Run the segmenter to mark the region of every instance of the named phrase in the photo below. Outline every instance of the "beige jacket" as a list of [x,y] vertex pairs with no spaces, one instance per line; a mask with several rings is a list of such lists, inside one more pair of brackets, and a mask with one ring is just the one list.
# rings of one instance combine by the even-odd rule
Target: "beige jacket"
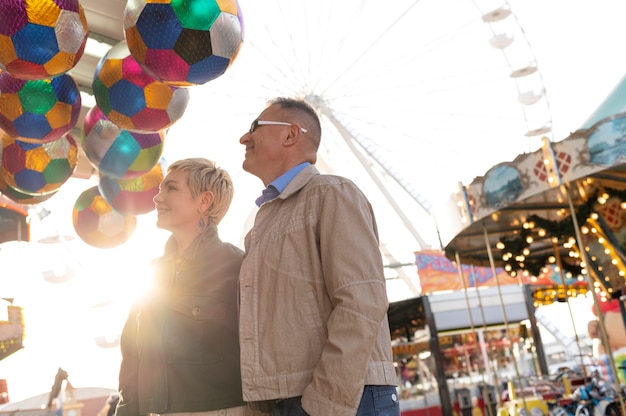
[[240,335],[242,384],[244,401],[261,401],[302,395],[303,408],[311,415],[356,415],[364,385],[396,385],[396,376],[393,365],[387,314],[388,303],[376,224],[371,206],[359,189],[346,178],[320,174],[314,166],[308,166],[298,174],[276,199],[261,205],[253,226],[245,240],[245,255],[240,274]]

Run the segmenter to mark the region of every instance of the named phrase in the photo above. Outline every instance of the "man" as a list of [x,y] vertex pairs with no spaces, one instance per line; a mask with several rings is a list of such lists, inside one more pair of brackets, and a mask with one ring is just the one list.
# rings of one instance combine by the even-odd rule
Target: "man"
[[247,147],[242,168],[263,181],[266,188],[257,203],[260,207],[253,227],[245,238],[245,255],[240,274],[240,342],[243,397],[253,406],[266,407],[274,416],[291,415],[347,416],[360,415],[400,415],[387,316],[388,301],[375,219],[371,206],[359,189],[350,181],[342,177],[320,174],[314,166],[321,136],[321,126],[316,112],[306,102],[287,98],[278,98],[271,101],[239,142]]

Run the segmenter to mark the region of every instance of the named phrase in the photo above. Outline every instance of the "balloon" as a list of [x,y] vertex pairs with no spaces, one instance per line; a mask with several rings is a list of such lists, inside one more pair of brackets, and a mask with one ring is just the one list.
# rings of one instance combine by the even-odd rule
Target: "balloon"
[[162,155],[165,135],[165,130],[152,133],[137,133],[122,129],[106,117],[96,105],[90,109],[85,117],[81,133],[81,142],[86,156],[90,162],[101,174],[120,179],[127,179],[139,177],[150,171],[158,162]]
[[182,117],[189,100],[189,93],[187,89],[179,88],[167,84],[157,80],[146,72],[129,52],[126,42],[122,41],[110,49],[100,60],[95,71],[94,80],[92,85],[97,105],[105,116],[121,128],[133,131],[144,132],[154,132],[168,128]]
[[74,228],[78,236],[86,243],[97,248],[112,248],[121,245],[129,239],[136,227],[136,217],[122,214],[112,208],[100,193],[96,185],[86,190],[79,196],[74,205],[72,213],[72,219]]
[[[23,205],[36,205],[49,199],[56,194],[58,190],[46,194],[40,195],[30,195],[23,193],[8,185],[6,183],[0,174],[0,195],[5,197],[14,202]],[[0,202],[2,199],[0,197]]]
[[86,18],[82,7],[78,0],[0,0],[0,68],[16,78],[31,80],[50,78],[61,74],[73,68],[83,55],[88,36],[88,28]]
[[44,143],[56,140],[69,132],[77,122],[81,107],[81,98],[77,82],[67,73],[51,79],[25,81],[12,77],[4,71],[0,75],[0,128],[13,138],[30,143]]
[[117,179],[100,174],[99,189],[103,196],[112,207],[121,213],[127,215],[139,215],[147,213],[155,209],[155,205],[153,199],[159,191],[159,186],[164,177],[165,165],[163,161],[158,164],[146,174],[137,178],[129,179]]
[[57,191],[71,176],[75,170],[78,162],[78,148],[76,142],[70,134],[64,136],[54,141],[41,144],[36,144],[18,141],[3,133],[0,133],[0,139],[2,143],[2,166],[0,170],[0,175],[7,184],[16,190],[26,194],[35,195],[42,195]]
[[236,0],[195,0],[190,2],[159,0],[129,0],[124,11],[124,26],[126,39],[130,52],[146,71],[161,81],[180,86],[189,86],[203,84],[222,75],[235,59],[243,41],[243,19]]

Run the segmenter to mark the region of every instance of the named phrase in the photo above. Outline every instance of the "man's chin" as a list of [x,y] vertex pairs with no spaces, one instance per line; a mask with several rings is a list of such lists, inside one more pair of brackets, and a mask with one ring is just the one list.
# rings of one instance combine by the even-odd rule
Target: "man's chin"
[[251,163],[246,160],[244,160],[242,164],[242,166],[243,170],[251,174],[254,174],[251,169],[250,164]]

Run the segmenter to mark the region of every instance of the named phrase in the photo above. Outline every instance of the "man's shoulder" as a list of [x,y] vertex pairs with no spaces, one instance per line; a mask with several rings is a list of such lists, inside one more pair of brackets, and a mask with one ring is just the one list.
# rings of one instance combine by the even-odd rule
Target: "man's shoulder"
[[340,175],[320,173],[315,166],[310,165],[297,175],[287,188],[283,192],[282,197],[287,198],[295,192],[301,190],[304,192],[300,195],[310,195],[310,192],[326,193],[335,190],[338,192],[361,193],[357,185],[350,179]]
[[325,174],[321,173],[312,177],[310,183],[317,184],[317,185],[322,184],[327,184],[331,185],[340,184],[344,184],[346,183],[353,184],[353,181],[345,177],[339,175],[329,174]]

